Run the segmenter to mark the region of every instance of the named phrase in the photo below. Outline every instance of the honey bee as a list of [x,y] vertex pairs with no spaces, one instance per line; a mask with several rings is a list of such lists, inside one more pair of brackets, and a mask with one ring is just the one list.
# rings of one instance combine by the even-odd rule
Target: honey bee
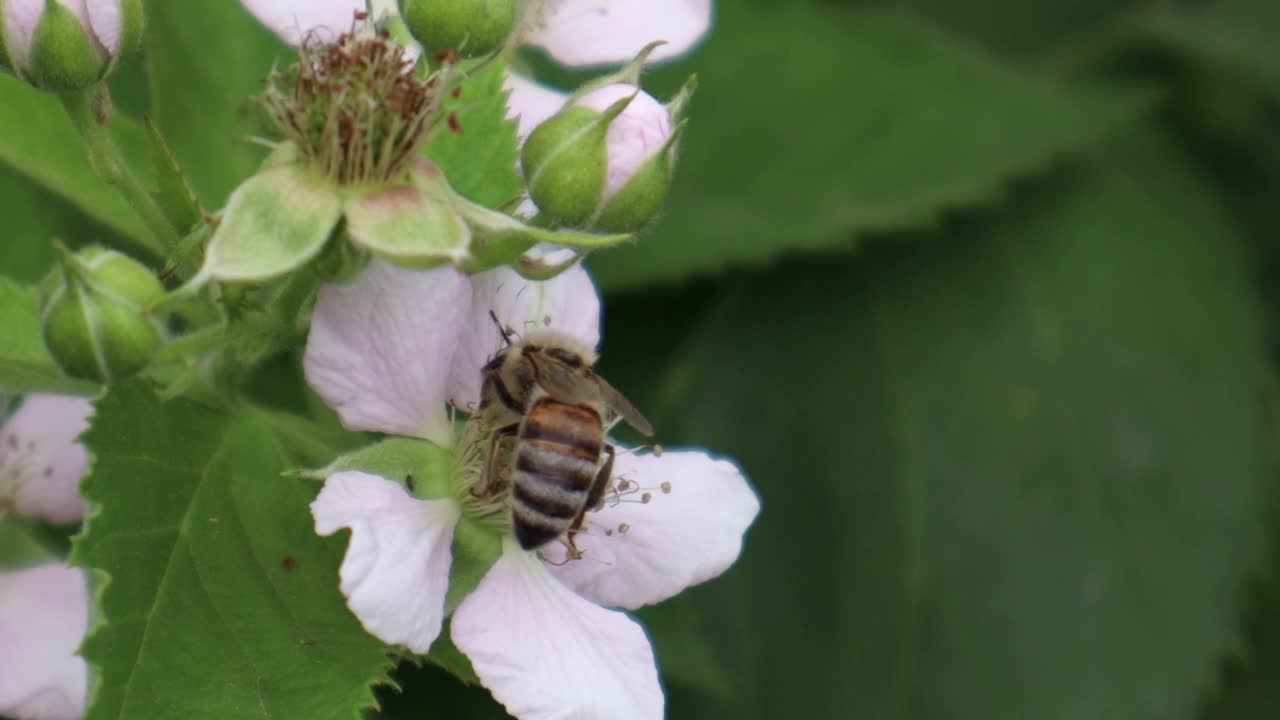
[[536,330],[516,342],[491,312],[505,346],[484,366],[479,416],[492,431],[484,485],[491,488],[499,481],[499,444],[508,437],[517,439],[509,473],[512,524],[518,541],[524,549],[535,549],[568,532],[572,546],[572,534],[581,527],[586,510],[601,506],[611,477],[616,448],[605,440],[605,429],[620,418],[646,436],[652,435],[652,426],[621,393],[593,372],[594,356],[573,339],[550,330]]

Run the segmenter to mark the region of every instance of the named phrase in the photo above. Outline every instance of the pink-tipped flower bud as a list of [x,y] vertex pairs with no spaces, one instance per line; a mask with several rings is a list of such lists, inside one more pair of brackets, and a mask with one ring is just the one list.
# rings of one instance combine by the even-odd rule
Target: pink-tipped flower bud
[[531,197],[542,213],[562,224],[613,232],[635,231],[653,219],[660,209],[671,179],[673,147],[684,125],[674,123],[671,111],[645,92],[630,84],[615,83],[584,94],[538,127],[530,135],[522,151],[522,167]]
[[136,49],[141,36],[143,17],[141,0],[0,0],[0,66],[9,69],[24,80],[39,88],[59,92],[71,92],[85,89],[104,79],[120,57]]

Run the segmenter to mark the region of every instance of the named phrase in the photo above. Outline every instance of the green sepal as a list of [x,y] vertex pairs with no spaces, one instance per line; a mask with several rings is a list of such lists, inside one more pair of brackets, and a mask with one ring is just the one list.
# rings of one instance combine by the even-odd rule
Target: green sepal
[[680,123],[670,135],[664,145],[643,162],[633,175],[603,206],[598,217],[590,224],[592,228],[603,231],[617,231],[632,230],[643,227],[653,220],[661,209],[671,182],[673,148],[687,127],[688,120]]
[[642,48],[630,62],[615,72],[600,76],[580,86],[566,99],[564,107],[572,106],[581,98],[597,90],[616,84],[625,84],[639,87],[641,75],[650,55],[660,46],[667,43],[664,41],[654,41]]
[[414,496],[423,499],[439,499],[453,496],[453,479],[455,464],[452,453],[428,441],[409,437],[393,437],[340,456],[323,469],[302,471],[301,476],[316,479],[324,479],[335,473],[345,471],[361,471],[404,484]]
[[345,208],[348,232],[352,241],[397,264],[418,269],[430,267],[448,262],[459,263],[469,257],[471,234],[469,227],[452,208],[449,199],[453,194],[438,167],[424,159],[418,159],[413,170],[413,183],[362,188],[348,195]]
[[465,272],[474,273],[515,262],[537,242],[548,242],[588,250],[602,249],[618,245],[634,238],[634,233],[601,234],[567,229],[551,230],[536,227],[504,214],[455,196],[454,207],[470,225],[473,233],[472,259],[459,265]]
[[204,212],[188,181],[163,137],[148,114],[143,116],[146,132],[150,144],[151,158],[156,171],[157,188],[152,194],[163,213],[179,234],[185,236],[203,222]]
[[586,224],[598,211],[605,188],[608,165],[607,148],[607,135],[610,118],[588,107],[575,106],[563,110],[534,129],[527,139],[521,153],[521,164],[531,197],[541,212],[561,223],[578,226]]
[[145,15],[142,0],[120,0],[121,24],[118,49],[111,59],[112,69],[121,59],[137,51],[142,42]]
[[463,514],[455,527],[451,549],[452,559],[445,603],[445,614],[450,615],[467,596],[473,591],[500,556],[502,551],[502,534],[492,524],[474,520]]
[[446,619],[440,634],[431,646],[426,659],[443,669],[452,674],[465,684],[470,685],[478,685],[480,681],[468,657],[460,651],[452,640],[450,622]]
[[[36,521],[13,514],[5,515],[0,512],[0,572],[17,569],[56,560],[57,556],[51,549],[37,539]],[[0,511],[5,509],[0,502]]]
[[696,74],[691,74],[680,89],[665,106],[672,124],[682,124],[686,117],[693,97],[698,87],[698,79]]
[[325,178],[307,171],[298,165],[282,165],[258,173],[241,184],[232,194],[220,224],[209,241],[204,264],[199,272],[182,292],[198,288],[213,279],[235,282],[259,282],[278,277],[298,268],[320,253],[342,215],[342,199]]
[[53,0],[48,0],[33,33],[27,60],[21,74],[31,83],[41,88],[61,92],[79,91],[93,86],[105,75],[110,63],[110,57],[81,23],[75,13]]

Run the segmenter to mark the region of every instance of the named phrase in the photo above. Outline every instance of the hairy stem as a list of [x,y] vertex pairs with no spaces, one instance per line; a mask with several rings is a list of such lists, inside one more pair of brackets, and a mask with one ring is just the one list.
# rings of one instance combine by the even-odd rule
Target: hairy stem
[[154,199],[141,185],[123,158],[109,131],[110,97],[105,85],[100,85],[81,92],[67,93],[60,96],[68,115],[88,146],[90,159],[95,170],[106,182],[114,187],[140,218],[151,234],[136,240],[147,249],[163,257],[179,244],[180,237]]

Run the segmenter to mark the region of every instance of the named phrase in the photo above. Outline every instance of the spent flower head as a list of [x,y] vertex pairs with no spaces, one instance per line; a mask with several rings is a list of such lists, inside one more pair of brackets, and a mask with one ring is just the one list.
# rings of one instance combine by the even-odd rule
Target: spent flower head
[[235,189],[207,248],[203,266],[187,287],[188,292],[213,279],[228,282],[265,282],[289,273],[316,259],[330,244],[353,243],[357,265],[370,253],[412,269],[451,264],[475,271],[514,260],[525,249],[540,241],[591,249],[629,240],[630,235],[548,230],[472,202],[454,191],[441,169],[417,151],[434,133],[450,127],[449,114],[440,111],[442,98],[467,81],[452,54],[441,54],[434,70],[419,69],[385,31],[361,27],[330,42],[304,41],[296,65],[272,73],[261,101],[283,137],[260,171]]
[[431,128],[443,94],[445,78],[437,74],[423,80],[413,74],[415,62],[401,46],[388,42],[385,34],[374,36],[346,33],[335,43],[323,43],[315,33],[303,44],[300,60],[284,69],[274,68],[259,99],[277,129],[315,169],[342,185],[391,180],[402,173]]

